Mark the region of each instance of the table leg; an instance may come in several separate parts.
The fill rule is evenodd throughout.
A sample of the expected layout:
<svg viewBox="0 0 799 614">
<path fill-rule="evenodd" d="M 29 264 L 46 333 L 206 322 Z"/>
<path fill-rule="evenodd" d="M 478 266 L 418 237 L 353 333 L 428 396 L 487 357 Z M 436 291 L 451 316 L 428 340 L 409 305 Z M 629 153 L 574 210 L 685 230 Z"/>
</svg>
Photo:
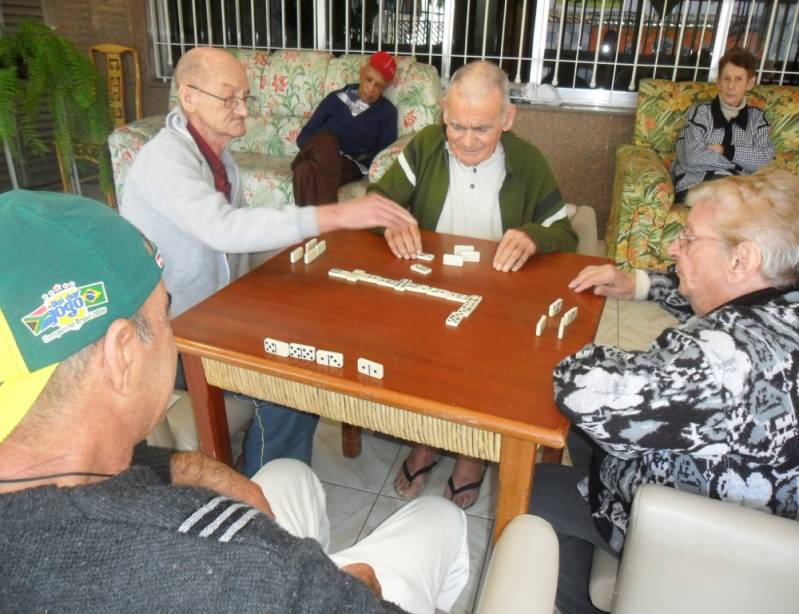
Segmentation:
<svg viewBox="0 0 799 614">
<path fill-rule="evenodd" d="M 493 542 L 496 542 L 506 525 L 517 515 L 527 513 L 532 487 L 537 447 L 535 443 L 506 436 L 502 437 L 499 471 L 499 486 L 498 499 L 493 536 Z"/>
<path fill-rule="evenodd" d="M 357 458 L 361 452 L 361 427 L 356 426 L 344 423 L 341 424 L 342 440 L 342 449 L 343 455 L 347 458 Z"/>
<path fill-rule="evenodd" d="M 200 450 L 206 454 L 231 466 L 232 460 L 229 431 L 223 393 L 221 389 L 214 386 L 210 386 L 207 382 L 200 357 L 183 353 L 182 357 L 185 376 L 188 389 L 192 402 Z"/>
<path fill-rule="evenodd" d="M 564 451 L 564 448 L 553 448 L 542 446 L 542 455 L 541 462 L 544 463 L 557 464 L 561 464 Z"/>
</svg>

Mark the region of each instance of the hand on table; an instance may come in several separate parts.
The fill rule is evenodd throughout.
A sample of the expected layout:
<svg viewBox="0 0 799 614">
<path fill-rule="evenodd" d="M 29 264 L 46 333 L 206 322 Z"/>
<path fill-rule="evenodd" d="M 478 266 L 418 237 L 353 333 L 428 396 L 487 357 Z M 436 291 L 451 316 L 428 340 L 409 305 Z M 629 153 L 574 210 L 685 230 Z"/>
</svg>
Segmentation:
<svg viewBox="0 0 799 614">
<path fill-rule="evenodd" d="M 577 293 L 592 288 L 595 295 L 631 300 L 635 293 L 635 274 L 623 271 L 610 264 L 598 266 L 589 266 L 584 269 L 569 283 L 569 287 Z"/>
<path fill-rule="evenodd" d="M 378 599 L 382 599 L 382 589 L 380 584 L 376 577 L 374 570 L 369 564 L 363 563 L 354 563 L 343 567 L 342 566 L 341 570 L 360 580 L 370 588 Z"/>
<path fill-rule="evenodd" d="M 417 226 L 417 222 L 409 212 L 391 200 L 381 195 L 374 193 L 370 193 L 365 196 L 340 203 L 320 206 L 316 208 L 317 222 L 320 234 L 339 229 L 364 229 L 382 227 L 394 229 L 412 226 Z"/>
<path fill-rule="evenodd" d="M 521 230 L 515 229 L 510 229 L 505 232 L 498 245 L 494 258 L 493 265 L 495 269 L 503 272 L 514 271 L 518 271 L 531 256 L 535 254 L 537 247 L 531 237 Z"/>
<path fill-rule="evenodd" d="M 388 245 L 395 257 L 409 259 L 421 253 L 422 247 L 420 232 L 416 223 L 398 228 L 386 228 L 384 236 Z"/>
</svg>

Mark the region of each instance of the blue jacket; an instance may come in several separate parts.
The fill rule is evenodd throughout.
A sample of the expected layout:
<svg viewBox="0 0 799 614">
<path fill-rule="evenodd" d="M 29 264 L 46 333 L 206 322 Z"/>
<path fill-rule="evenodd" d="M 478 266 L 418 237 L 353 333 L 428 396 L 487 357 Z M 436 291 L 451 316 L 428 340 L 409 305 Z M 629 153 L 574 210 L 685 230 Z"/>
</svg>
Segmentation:
<svg viewBox="0 0 799 614">
<path fill-rule="evenodd" d="M 380 98 L 365 111 L 354 117 L 345 103 L 338 98 L 339 94 L 352 87 L 358 88 L 357 84 L 351 84 L 343 88 L 332 92 L 323 100 L 297 138 L 297 145 L 301 148 L 306 140 L 321 130 L 328 130 L 334 133 L 338 139 L 342 153 L 368 168 L 377 153 L 395 141 L 397 137 L 397 111 L 393 104 L 384 97 Z"/>
</svg>

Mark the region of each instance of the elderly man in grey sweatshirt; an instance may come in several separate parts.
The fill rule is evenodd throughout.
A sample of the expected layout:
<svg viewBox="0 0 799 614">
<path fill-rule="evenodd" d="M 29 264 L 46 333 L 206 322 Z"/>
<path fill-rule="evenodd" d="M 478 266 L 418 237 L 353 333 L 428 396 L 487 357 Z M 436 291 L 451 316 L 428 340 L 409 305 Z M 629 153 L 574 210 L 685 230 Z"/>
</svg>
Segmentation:
<svg viewBox="0 0 799 614">
<path fill-rule="evenodd" d="M 253 103 L 243 66 L 225 49 L 195 48 L 182 56 L 174 72 L 181 107 L 169 112 L 164 129 L 140 150 L 125 182 L 119 212 L 158 245 L 165 260 L 164 279 L 173 301 L 170 314 L 173 318 L 214 293 L 248 270 L 250 253 L 280 249 L 313 236 L 341 228 L 399 227 L 417 223 L 410 214 L 387 198 L 375 194 L 343 203 L 303 209 L 290 204 L 278 209 L 246 207 L 239 172 L 228 148 L 230 141 L 246 133 L 245 120 Z M 255 416 L 245 439 L 245 474 L 251 476 L 267 461 L 282 457 L 296 458 L 310 464 L 313 435 L 318 417 L 265 401 L 254 400 Z"/>
</svg>

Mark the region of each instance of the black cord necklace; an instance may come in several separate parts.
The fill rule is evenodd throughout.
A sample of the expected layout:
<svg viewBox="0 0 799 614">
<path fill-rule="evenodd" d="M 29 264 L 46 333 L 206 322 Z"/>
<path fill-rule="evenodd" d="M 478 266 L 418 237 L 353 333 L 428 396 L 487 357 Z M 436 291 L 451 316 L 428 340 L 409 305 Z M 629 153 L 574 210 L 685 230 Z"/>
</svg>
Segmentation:
<svg viewBox="0 0 799 614">
<path fill-rule="evenodd" d="M 114 474 L 110 474 L 89 472 L 65 472 L 63 473 L 59 473 L 22 478 L 6 479 L 0 479 L 0 484 L 4 484 L 19 483 L 31 481 L 38 481 L 57 478 L 74 476 L 83 477 L 99 477 L 106 478 L 113 477 Z"/>
</svg>

